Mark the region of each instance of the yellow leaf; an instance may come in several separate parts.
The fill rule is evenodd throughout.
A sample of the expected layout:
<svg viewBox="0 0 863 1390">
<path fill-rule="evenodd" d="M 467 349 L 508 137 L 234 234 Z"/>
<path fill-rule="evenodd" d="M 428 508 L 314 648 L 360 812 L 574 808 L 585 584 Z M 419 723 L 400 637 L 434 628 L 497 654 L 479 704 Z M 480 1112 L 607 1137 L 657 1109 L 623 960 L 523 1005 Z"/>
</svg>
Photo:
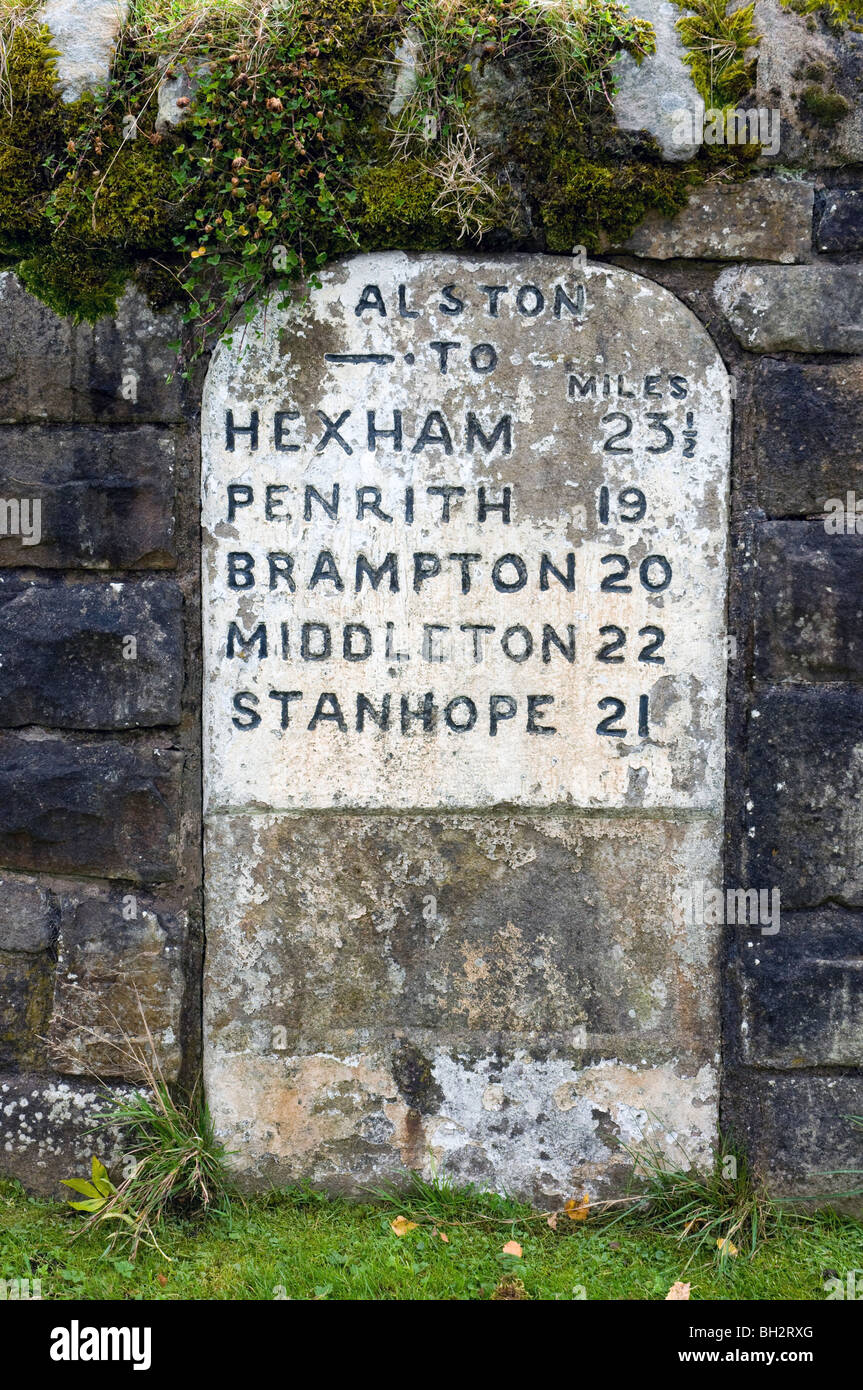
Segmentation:
<svg viewBox="0 0 863 1390">
<path fill-rule="evenodd" d="M 506 1243 L 502 1249 L 502 1253 L 518 1257 L 522 1257 L 523 1251 L 521 1245 L 513 1240 Z"/>
<path fill-rule="evenodd" d="M 717 1239 L 717 1247 L 725 1254 L 735 1256 L 739 1253 L 738 1249 L 729 1238 L 721 1237 Z"/>
<path fill-rule="evenodd" d="M 664 1301 L 685 1300 L 689 1300 L 691 1285 L 688 1283 L 684 1283 L 677 1281 L 671 1287 Z"/>
<path fill-rule="evenodd" d="M 417 1228 L 417 1223 L 410 1221 L 405 1216 L 399 1216 L 391 1222 L 391 1227 L 397 1236 L 401 1237 L 409 1231 Z"/>
<path fill-rule="evenodd" d="M 577 1221 L 585 1220 L 589 1213 L 590 1201 L 588 1193 L 584 1193 L 580 1203 L 573 1199 L 569 1199 L 565 1202 L 564 1209 L 570 1220 Z"/>
</svg>

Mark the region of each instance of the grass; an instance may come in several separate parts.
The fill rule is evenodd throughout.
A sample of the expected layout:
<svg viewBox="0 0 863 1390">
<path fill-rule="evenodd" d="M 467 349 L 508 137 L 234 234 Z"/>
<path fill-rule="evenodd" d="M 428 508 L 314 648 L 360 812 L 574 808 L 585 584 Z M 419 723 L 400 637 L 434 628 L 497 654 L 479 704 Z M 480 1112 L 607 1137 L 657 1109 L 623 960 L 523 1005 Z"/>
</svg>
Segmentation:
<svg viewBox="0 0 863 1390">
<path fill-rule="evenodd" d="M 88 1213 L 87 1227 L 107 1237 L 110 1253 L 127 1252 L 134 1259 L 142 1242 L 164 1255 L 158 1236 L 167 1216 L 204 1216 L 227 1207 L 237 1191 L 226 1164 L 226 1148 L 216 1137 L 200 1079 L 188 1095 L 168 1085 L 158 1059 L 158 1053 L 142 1002 L 133 984 L 141 1033 L 133 1038 L 109 1009 L 118 1040 L 106 1045 L 125 1076 L 136 1079 L 139 1088 L 108 1100 L 108 1108 L 94 1119 L 123 1137 L 124 1173 L 116 1186 L 94 1154 L 90 1181 L 73 1174 L 62 1182 L 87 1199 L 76 1208 Z M 68 1020 L 69 1036 L 63 1044 L 50 1049 L 59 1065 L 76 1058 L 87 1043 L 102 1040 L 99 1028 L 86 1021 L 98 1004 L 92 993 L 78 987 L 75 993 L 77 1016 Z"/>
<path fill-rule="evenodd" d="M 528 1207 L 496 1197 L 420 1182 L 397 1203 L 359 1205 L 299 1190 L 281 1191 L 230 1206 L 204 1221 L 171 1220 L 162 1227 L 161 1243 L 170 1258 L 142 1245 L 135 1261 L 105 1252 L 105 1232 L 84 1229 L 79 1215 L 59 1205 L 28 1197 L 15 1183 L 0 1183 L 0 1278 L 39 1278 L 44 1299 L 177 1300 L 488 1300 L 503 1280 L 521 1279 L 527 1297 L 538 1300 L 662 1300 L 675 1280 L 690 1282 L 692 1300 L 824 1300 L 824 1279 L 863 1267 L 863 1224 L 826 1213 L 801 1226 L 789 1218 L 760 1241 L 753 1256 L 718 1262 L 705 1249 L 691 1253 L 674 1234 L 655 1229 L 637 1217 L 615 1225 L 560 1221 L 555 1232 Z M 418 1223 L 400 1238 L 391 1227 L 395 1213 Z M 511 1239 L 523 1248 L 522 1258 L 501 1253 Z"/>
</svg>

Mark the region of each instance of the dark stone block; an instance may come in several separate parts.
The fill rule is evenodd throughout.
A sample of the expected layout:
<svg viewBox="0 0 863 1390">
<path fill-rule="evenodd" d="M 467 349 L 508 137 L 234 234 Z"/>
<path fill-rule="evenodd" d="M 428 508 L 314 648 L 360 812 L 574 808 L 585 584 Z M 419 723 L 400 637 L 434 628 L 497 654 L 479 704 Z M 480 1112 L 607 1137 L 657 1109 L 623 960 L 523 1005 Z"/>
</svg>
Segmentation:
<svg viewBox="0 0 863 1390">
<path fill-rule="evenodd" d="M 76 1079 L 69 1080 L 41 1072 L 18 1075 L 8 1072 L 0 1075 L 0 1171 L 21 1181 L 27 1189 L 67 1201 L 70 1190 L 59 1185 L 62 1179 L 75 1175 L 85 1177 L 89 1176 L 91 1155 L 95 1152 L 118 1179 L 118 1167 L 124 1152 L 124 1140 L 119 1130 L 96 1121 L 115 1099 L 128 1098 L 134 1089 L 127 1085 L 108 1085 Z"/>
<path fill-rule="evenodd" d="M 754 463 L 755 502 L 770 517 L 822 517 L 827 499 L 844 498 L 849 490 L 863 498 L 863 360 L 823 366 L 772 361 L 759 362 L 745 393 L 745 447 Z"/>
<path fill-rule="evenodd" d="M 56 939 L 59 921 L 59 909 L 54 895 L 37 882 L 0 875 L 0 951 L 38 953 L 50 948 Z"/>
<path fill-rule="evenodd" d="M 863 915 L 838 909 L 807 913 L 780 914 L 779 931 L 774 935 L 763 935 L 757 928 L 738 932 L 733 941 L 732 967 L 741 1019 L 740 1054 L 742 1061 L 754 1066 L 784 1069 L 799 1067 L 858 1066 L 863 1058 Z"/>
<path fill-rule="evenodd" d="M 749 791 L 744 877 L 746 886 L 780 889 L 782 906 L 787 911 L 836 903 L 847 906 L 863 907 L 863 837 L 860 813 L 860 785 L 863 768 L 863 691 L 816 688 L 774 689 L 755 694 L 748 735 Z"/>
<path fill-rule="evenodd" d="M 102 885 L 88 885 L 64 895 L 49 1040 L 51 1062 L 65 1074 L 109 1075 L 134 1079 L 140 1074 L 129 1051 L 151 1055 L 151 1042 L 166 1080 L 176 1080 L 181 1058 L 180 1022 L 184 988 L 183 961 L 186 920 L 145 894 L 131 894 Z"/>
<path fill-rule="evenodd" d="M 823 523 L 780 522 L 764 525 L 758 529 L 758 567 L 755 573 L 755 674 L 765 682 L 826 680 L 843 681 L 863 678 L 863 535 L 826 535 Z"/>
<path fill-rule="evenodd" d="M 44 1065 L 45 1051 L 44 1039 L 50 1014 L 53 982 L 53 963 L 48 954 L 11 953 L 0 950 L 0 1065 L 5 1069 L 30 1069 Z"/>
<path fill-rule="evenodd" d="M 177 751 L 109 743 L 87 745 L 47 738 L 29 739 L 0 734 L 0 865 L 14 869 L 62 872 L 146 882 L 173 880 L 177 872 L 179 796 L 183 755 Z"/>
<path fill-rule="evenodd" d="M 0 426 L 0 498 L 40 502 L 40 544 L 23 544 L 20 535 L 0 534 L 0 566 L 37 566 L 49 568 L 169 568 L 175 566 L 174 505 L 177 432 L 146 425 L 133 430 Z M 0 531 L 11 529 L 0 512 Z"/>
<path fill-rule="evenodd" d="M 824 199 L 824 211 L 819 222 L 816 238 L 817 249 L 826 252 L 853 252 L 863 250 L 863 191 L 851 189 L 832 189 L 825 192 Z"/>
<path fill-rule="evenodd" d="M 760 1073 L 746 1067 L 726 1073 L 723 1109 L 723 1130 L 742 1143 L 774 1196 L 817 1196 L 823 1206 L 829 1196 L 863 1186 L 853 1171 L 863 1174 L 863 1129 L 853 1127 L 848 1116 L 863 1114 L 863 1075 L 814 1075 L 803 1073 Z M 861 1200 L 851 1203 L 859 1212 Z M 841 1206 L 847 1204 L 834 1199 L 832 1205 Z"/>
<path fill-rule="evenodd" d="M 182 383 L 176 368 L 176 353 L 169 345 L 181 336 L 178 311 L 158 313 L 150 309 L 141 293 L 131 288 L 125 292 L 113 317 L 100 319 L 95 325 L 77 324 L 60 318 L 26 291 L 12 271 L 0 274 L 0 423 L 35 421 L 127 423 L 156 422 L 171 423 L 182 418 Z"/>
<path fill-rule="evenodd" d="M 150 579 L 125 582 L 68 582 L 50 579 L 26 581 L 16 575 L 0 574 L 0 727 L 19 727 L 33 724 L 78 729 L 112 729 L 179 724 L 183 676 L 182 635 L 182 594 L 174 580 Z"/>
</svg>

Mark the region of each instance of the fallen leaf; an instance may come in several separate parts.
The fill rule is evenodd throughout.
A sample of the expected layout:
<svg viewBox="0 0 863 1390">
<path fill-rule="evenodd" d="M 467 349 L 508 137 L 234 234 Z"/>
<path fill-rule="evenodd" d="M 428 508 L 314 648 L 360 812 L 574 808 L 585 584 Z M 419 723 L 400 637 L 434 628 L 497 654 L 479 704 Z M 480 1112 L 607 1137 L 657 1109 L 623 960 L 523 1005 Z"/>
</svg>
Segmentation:
<svg viewBox="0 0 863 1390">
<path fill-rule="evenodd" d="M 739 1253 L 738 1249 L 729 1238 L 721 1237 L 717 1239 L 717 1247 L 725 1254 L 735 1256 Z"/>
<path fill-rule="evenodd" d="M 580 1202 L 578 1202 L 574 1199 L 569 1199 L 565 1202 L 564 1209 L 570 1220 L 577 1221 L 585 1220 L 589 1213 L 590 1201 L 588 1193 L 584 1193 Z"/>
<path fill-rule="evenodd" d="M 665 1301 L 685 1300 L 689 1300 L 691 1284 L 677 1281 L 671 1287 L 666 1297 Z"/>
<path fill-rule="evenodd" d="M 548 1226 L 553 1230 L 557 1230 L 558 1218 L 558 1214 L 555 1212 L 548 1216 L 547 1221 Z"/>
<path fill-rule="evenodd" d="M 449 1239 L 448 1235 L 444 1232 L 438 1232 L 439 1237 L 443 1243 L 449 1243 Z"/>
<path fill-rule="evenodd" d="M 417 1223 L 410 1221 L 405 1216 L 399 1216 L 391 1222 L 391 1227 L 397 1236 L 401 1237 L 409 1231 L 417 1228 Z"/>
<path fill-rule="evenodd" d="M 523 1251 L 521 1246 L 518 1242 L 511 1240 L 504 1245 L 502 1249 L 502 1253 L 517 1257 L 522 1257 Z"/>
<path fill-rule="evenodd" d="M 157 1277 L 157 1281 L 161 1287 L 165 1287 L 167 1285 L 168 1281 L 167 1277 L 161 1273 L 158 1273 L 156 1277 Z"/>
</svg>

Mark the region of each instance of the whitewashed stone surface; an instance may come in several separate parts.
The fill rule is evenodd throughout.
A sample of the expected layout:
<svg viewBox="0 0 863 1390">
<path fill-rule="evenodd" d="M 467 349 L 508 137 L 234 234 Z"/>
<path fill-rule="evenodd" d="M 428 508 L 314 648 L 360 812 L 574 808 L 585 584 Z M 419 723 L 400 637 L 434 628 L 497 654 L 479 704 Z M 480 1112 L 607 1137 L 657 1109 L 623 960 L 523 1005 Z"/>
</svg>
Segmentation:
<svg viewBox="0 0 863 1390">
<path fill-rule="evenodd" d="M 218 349 L 209 372 L 203 408 L 206 800 L 208 810 L 521 805 L 715 807 L 721 798 L 726 486 L 730 407 L 725 367 L 696 318 L 664 289 L 618 268 L 592 267 L 582 283 L 572 262 L 555 257 L 447 258 L 392 255 L 347 260 L 323 272 L 321 288 L 289 310 L 266 307 L 249 330 Z M 402 444 L 380 435 L 368 449 L 369 411 L 378 430 L 393 430 L 400 411 Z M 225 443 L 228 410 L 237 429 L 258 420 L 257 448 L 246 432 Z M 412 715 L 432 696 L 434 728 L 426 732 Z M 508 285 L 492 317 L 482 285 Z M 389 564 L 376 588 L 357 560 L 363 555 L 374 569 Z M 556 291 L 585 306 L 578 316 L 555 302 Z M 357 732 L 359 696 L 374 706 L 378 726 L 364 704 L 363 731 Z M 307 487 L 331 504 L 338 487 L 338 516 L 332 518 Z M 327 437 L 323 417 L 340 423 L 341 442 Z M 608 489 L 608 522 L 599 521 L 602 488 Z M 336 361 L 354 355 L 379 355 L 382 361 Z M 455 343 L 441 372 L 442 342 Z M 389 728 L 379 726 L 388 697 Z M 598 395 L 580 393 L 592 378 Z M 356 312 L 365 291 L 372 307 Z"/>
<path fill-rule="evenodd" d="M 627 271 L 545 256 L 466 257 L 390 253 L 333 263 L 309 295 L 262 306 L 254 323 L 221 344 L 208 371 L 203 410 L 205 680 L 206 1084 L 216 1124 L 250 1183 L 306 1178 L 344 1191 L 437 1162 L 451 1173 L 546 1201 L 578 1190 L 615 1191 L 627 1164 L 618 1144 L 648 1140 L 707 1164 L 716 1126 L 717 932 L 681 919 L 676 892 L 693 881 L 721 882 L 726 511 L 731 405 L 727 375 L 708 334 L 671 293 Z M 428 696 L 429 727 L 411 716 Z"/>
</svg>

